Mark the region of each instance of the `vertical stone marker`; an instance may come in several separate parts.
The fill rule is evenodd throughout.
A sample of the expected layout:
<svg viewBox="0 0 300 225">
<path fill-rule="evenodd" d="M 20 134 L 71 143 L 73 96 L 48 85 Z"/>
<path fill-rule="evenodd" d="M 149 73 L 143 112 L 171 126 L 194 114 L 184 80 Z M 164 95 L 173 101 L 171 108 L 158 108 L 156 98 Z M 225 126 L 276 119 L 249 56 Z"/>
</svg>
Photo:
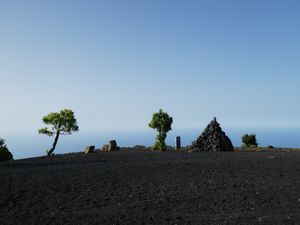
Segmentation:
<svg viewBox="0 0 300 225">
<path fill-rule="evenodd" d="M 181 137 L 179 136 L 178 135 L 175 139 L 175 144 L 176 142 L 175 149 L 177 150 L 181 149 Z"/>
</svg>

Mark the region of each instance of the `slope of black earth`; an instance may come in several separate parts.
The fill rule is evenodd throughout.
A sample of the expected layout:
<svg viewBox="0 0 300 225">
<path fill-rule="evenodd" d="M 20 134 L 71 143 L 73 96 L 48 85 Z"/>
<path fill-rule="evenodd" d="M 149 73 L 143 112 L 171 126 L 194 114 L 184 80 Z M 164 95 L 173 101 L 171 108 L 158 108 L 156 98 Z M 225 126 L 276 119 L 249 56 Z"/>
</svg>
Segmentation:
<svg viewBox="0 0 300 225">
<path fill-rule="evenodd" d="M 41 157 L 0 163 L 0 224 L 6 225 L 53 224 L 121 224 L 201 224 L 205 225 L 212 224 L 218 225 L 225 224 L 245 224 L 296 225 L 300 224 L 300 152 L 203 152 L 197 153 L 175 152 L 164 152 L 118 151 L 120 152 L 96 153 L 87 155 L 77 154 L 62 155 L 51 158 Z"/>
</svg>

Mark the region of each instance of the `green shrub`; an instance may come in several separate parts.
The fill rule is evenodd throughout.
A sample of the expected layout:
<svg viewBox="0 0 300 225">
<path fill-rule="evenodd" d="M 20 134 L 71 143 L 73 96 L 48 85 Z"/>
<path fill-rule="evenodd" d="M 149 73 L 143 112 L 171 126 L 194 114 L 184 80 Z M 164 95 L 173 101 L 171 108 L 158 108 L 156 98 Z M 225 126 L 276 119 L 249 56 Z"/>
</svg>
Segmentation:
<svg viewBox="0 0 300 225">
<path fill-rule="evenodd" d="M 161 150 L 163 151 L 167 149 L 167 147 L 165 143 L 165 140 L 167 136 L 167 132 L 171 130 L 172 129 L 171 126 L 173 122 L 173 118 L 168 115 L 168 113 L 162 111 L 164 110 L 160 109 L 159 112 L 153 113 L 152 119 L 148 126 L 151 128 L 156 129 L 158 132 L 155 143 L 154 144 L 152 147 L 153 150 Z"/>
<path fill-rule="evenodd" d="M 2 161 L 13 160 L 13 156 L 5 144 L 5 143 L 4 139 L 1 139 L 0 137 L 0 161 Z"/>
<path fill-rule="evenodd" d="M 254 134 L 246 134 L 242 136 L 242 141 L 246 147 L 257 147 L 258 145 L 256 138 L 256 135 Z"/>
</svg>

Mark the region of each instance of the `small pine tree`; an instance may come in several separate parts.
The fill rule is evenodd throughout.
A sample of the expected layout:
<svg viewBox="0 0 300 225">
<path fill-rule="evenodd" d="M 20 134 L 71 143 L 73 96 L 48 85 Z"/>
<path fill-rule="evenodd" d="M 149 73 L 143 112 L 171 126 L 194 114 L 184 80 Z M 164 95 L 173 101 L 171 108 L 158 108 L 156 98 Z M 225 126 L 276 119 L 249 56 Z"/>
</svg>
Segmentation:
<svg viewBox="0 0 300 225">
<path fill-rule="evenodd" d="M 46 127 L 39 129 L 38 133 L 43 134 L 45 134 L 49 136 L 55 136 L 55 138 L 51 149 L 47 151 L 47 156 L 51 156 L 54 151 L 58 141 L 60 135 L 69 135 L 73 132 L 75 132 L 79 130 L 79 128 L 77 124 L 77 121 L 72 110 L 68 109 L 64 109 L 59 112 L 54 112 L 50 113 L 42 118 L 43 122 L 48 125 L 50 125 L 50 127 Z"/>
<path fill-rule="evenodd" d="M 171 126 L 173 122 L 173 118 L 171 117 L 165 112 L 161 109 L 157 112 L 153 114 L 151 122 L 149 123 L 149 127 L 157 130 L 158 132 L 158 136 L 157 134 L 156 140 L 153 146 L 152 147 L 153 150 L 162 150 L 162 151 L 166 150 L 167 147 L 165 143 L 165 140 L 167 136 L 167 132 L 171 130 L 172 129 Z"/>
<path fill-rule="evenodd" d="M 242 136 L 242 141 L 246 147 L 250 147 L 253 146 L 257 147 L 258 145 L 256 138 L 256 135 L 254 134 L 246 134 Z"/>
<path fill-rule="evenodd" d="M 9 150 L 8 149 L 3 138 L 2 140 L 0 137 L 0 161 L 2 161 L 13 160 L 13 156 Z"/>
</svg>

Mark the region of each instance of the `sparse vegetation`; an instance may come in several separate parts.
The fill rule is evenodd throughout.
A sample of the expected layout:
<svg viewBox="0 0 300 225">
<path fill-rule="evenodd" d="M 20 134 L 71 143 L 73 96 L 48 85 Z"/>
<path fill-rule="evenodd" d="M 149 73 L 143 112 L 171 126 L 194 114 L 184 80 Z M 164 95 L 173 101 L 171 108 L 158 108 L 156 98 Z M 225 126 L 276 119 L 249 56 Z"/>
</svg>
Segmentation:
<svg viewBox="0 0 300 225">
<path fill-rule="evenodd" d="M 45 124 L 50 125 L 50 127 L 46 127 L 42 128 L 38 131 L 41 134 L 45 134 L 49 136 L 55 136 L 55 138 L 51 149 L 46 151 L 47 155 L 50 156 L 52 155 L 55 149 L 60 135 L 69 135 L 73 132 L 75 132 L 79 130 L 79 128 L 77 124 L 77 121 L 72 110 L 68 109 L 64 109 L 59 112 L 53 112 L 43 117 L 42 119 Z"/>
<path fill-rule="evenodd" d="M 158 136 L 157 134 L 156 140 L 153 146 L 152 147 L 153 150 L 162 150 L 162 151 L 166 150 L 167 147 L 165 143 L 165 140 L 167 136 L 167 132 L 171 130 L 172 129 L 171 126 L 173 122 L 173 118 L 171 117 L 165 112 L 161 109 L 157 112 L 153 114 L 151 122 L 149 123 L 149 127 L 157 130 L 158 132 Z"/>
<path fill-rule="evenodd" d="M 258 145 L 256 138 L 256 135 L 254 134 L 246 134 L 242 136 L 242 141 L 245 147 L 257 147 Z"/>
<path fill-rule="evenodd" d="M 0 161 L 2 161 L 13 160 L 13 156 L 7 147 L 5 143 L 4 139 L 1 139 L 0 137 Z"/>
</svg>

